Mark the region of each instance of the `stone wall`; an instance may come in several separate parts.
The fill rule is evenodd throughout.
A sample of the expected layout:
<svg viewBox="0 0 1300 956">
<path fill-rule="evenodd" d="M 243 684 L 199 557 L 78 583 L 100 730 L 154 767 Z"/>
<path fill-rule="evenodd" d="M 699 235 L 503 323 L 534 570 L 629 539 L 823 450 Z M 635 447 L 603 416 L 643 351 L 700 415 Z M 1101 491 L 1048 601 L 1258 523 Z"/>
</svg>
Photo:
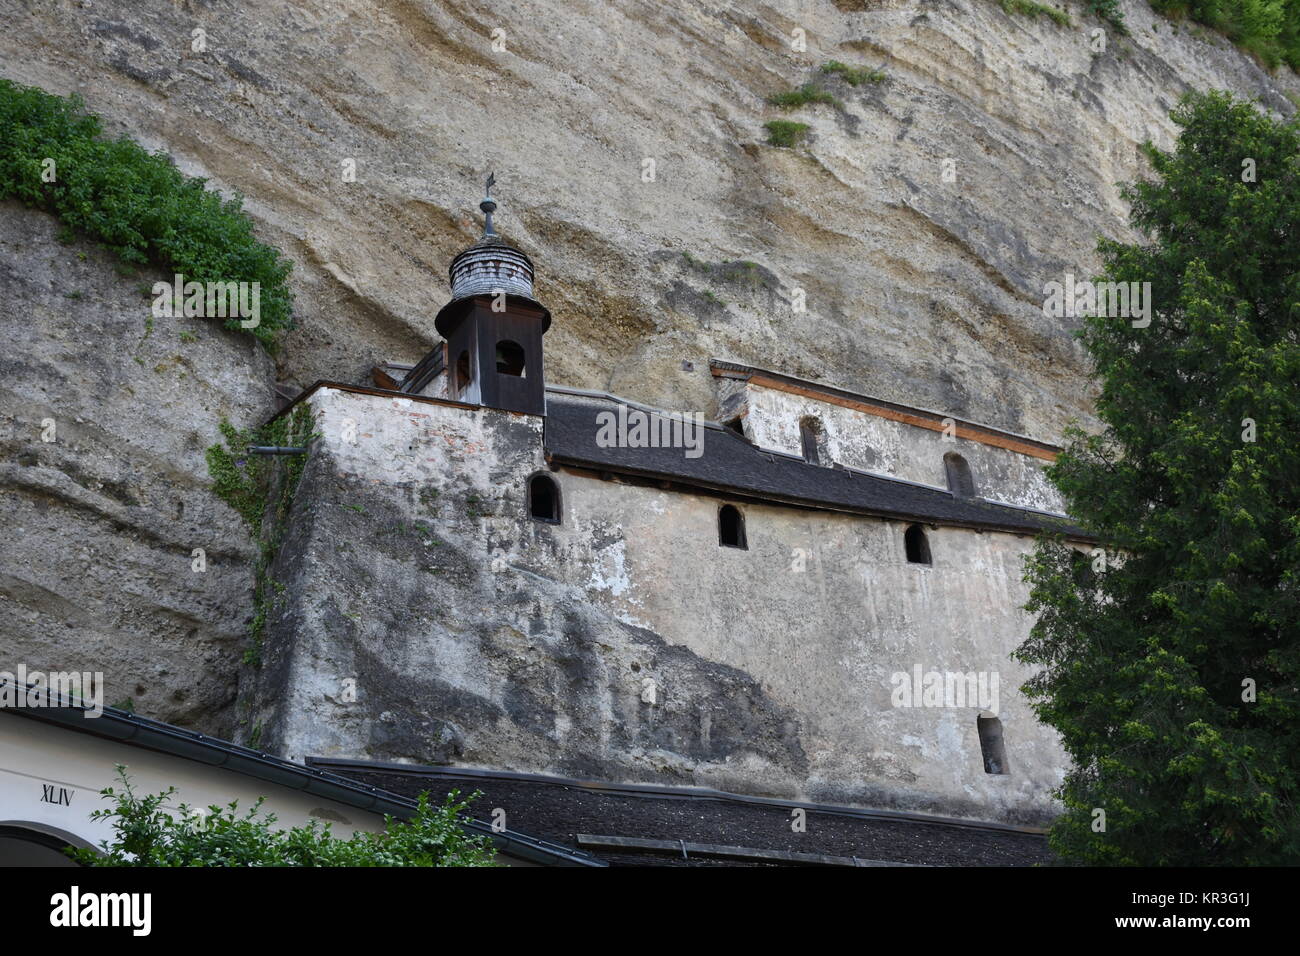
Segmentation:
<svg viewBox="0 0 1300 956">
<path fill-rule="evenodd" d="M 1006 820 L 1041 820 L 1052 812 L 1048 791 L 1061 780 L 1065 760 L 1052 733 L 1036 724 L 1016 690 L 1026 675 L 1008 656 L 1028 631 L 1019 561 L 1033 546 L 1028 537 L 931 528 L 932 567 L 907 563 L 898 521 L 744 504 L 749 550 L 719 547 L 716 499 L 557 471 L 564 514 L 560 526 L 534 521 L 525 510 L 527 476 L 543 468 L 540 418 L 322 389 L 310 398 L 320 433 L 298 494 L 290 537 L 273 574 L 286 585 L 283 603 L 270 620 L 266 666 L 257 677 L 263 744 L 295 759 L 310 755 L 487 766 L 607 779 L 721 787 L 744 792 Z M 988 708 L 1003 720 L 1011 774 L 985 774 L 976 728 L 980 701 L 956 707 L 895 707 L 893 675 L 921 670 L 997 673 L 999 699 Z M 350 443 L 348 421 L 364 423 Z"/>
<path fill-rule="evenodd" d="M 1045 460 L 966 438 L 945 439 L 942 433 L 811 398 L 749 383 L 744 389 L 745 435 L 758 446 L 800 456 L 801 452 L 800 422 L 806 415 L 820 420 L 831 460 L 852 467 L 945 489 L 947 485 L 943 456 L 951 451 L 962 455 L 970 466 L 978 496 L 1024 507 L 1063 513 L 1064 501 L 1044 473 Z"/>
</svg>

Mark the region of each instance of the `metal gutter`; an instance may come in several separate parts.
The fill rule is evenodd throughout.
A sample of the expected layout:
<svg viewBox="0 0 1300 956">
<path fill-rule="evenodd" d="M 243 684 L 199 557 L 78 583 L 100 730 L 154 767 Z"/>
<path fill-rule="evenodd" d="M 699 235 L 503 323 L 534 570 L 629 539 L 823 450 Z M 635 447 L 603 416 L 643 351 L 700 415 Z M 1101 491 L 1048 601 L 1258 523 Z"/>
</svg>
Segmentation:
<svg viewBox="0 0 1300 956">
<path fill-rule="evenodd" d="M 596 472 L 621 475 L 655 481 L 670 481 L 682 486 L 746 499 L 841 513 L 858 514 L 895 520 L 917 520 L 942 526 L 994 531 L 1021 535 L 1034 534 L 1055 529 L 1004 524 L 996 521 L 958 521 L 954 519 L 936 519 L 907 513 L 830 504 L 821 500 L 778 495 L 714 483 L 666 472 L 641 470 L 578 457 L 546 452 L 548 462 L 576 467 Z M 545 391 L 556 394 L 618 403 L 661 417 L 667 417 L 674 413 L 607 392 L 548 385 Z M 948 488 L 835 463 L 827 466 L 847 473 L 953 496 Z M 744 436 L 716 422 L 704 420 L 705 426 L 746 444 L 759 454 L 805 464 L 803 456 L 757 445 Z M 981 497 L 970 500 L 1028 515 L 1037 515 L 1069 523 L 1069 516 Z M 1066 535 L 1069 539 L 1090 542 L 1097 540 L 1076 530 Z"/>
<path fill-rule="evenodd" d="M 1090 542 L 1097 540 L 1073 528 L 1060 529 L 1003 523 L 994 520 L 982 521 L 920 515 L 914 513 L 833 503 L 818 499 L 801 498 L 702 480 L 666 472 L 646 471 L 573 456 L 547 453 L 547 461 L 556 465 L 576 467 L 591 472 L 632 477 L 657 482 L 669 482 L 680 487 L 707 491 L 728 497 L 835 513 L 853 514 L 899 521 L 918 522 L 939 526 L 1031 536 L 1058 531 L 1071 540 Z M 1019 512 L 1029 510 L 1016 507 L 1009 509 Z M 894 481 L 886 476 L 870 476 Z"/>
<path fill-rule="evenodd" d="M 672 481 L 684 486 L 703 488 L 735 496 L 821 510 L 881 517 L 893 520 L 921 520 L 946 526 L 995 531 L 1017 534 L 1034 534 L 1044 529 L 1006 525 L 995 522 L 958 522 L 948 519 L 940 521 L 899 512 L 831 506 L 816 499 L 803 499 L 748 492 L 731 486 L 700 482 L 672 474 L 611 467 L 607 463 L 547 454 L 548 460 L 601 472 Z M 485 409 L 513 415 L 526 415 L 530 413 L 509 411 L 447 399 L 415 395 L 404 392 L 319 379 L 272 417 L 268 423 L 290 412 L 320 388 L 330 388 L 343 391 L 479 411 Z M 666 416 L 672 413 L 605 392 L 547 385 L 547 392 L 623 403 L 651 414 Z M 802 457 L 778 450 L 763 448 L 717 422 L 704 419 L 704 426 L 727 434 L 747 444 L 761 454 L 780 457 L 793 461 L 803 461 Z M 948 492 L 944 488 L 836 464 L 840 470 L 877 479 L 939 492 Z M 1066 516 L 985 499 L 981 499 L 997 506 L 1029 514 L 1037 514 L 1065 521 L 1071 520 Z M 1091 543 L 1098 539 L 1072 532 L 1066 537 Z"/>
<path fill-rule="evenodd" d="M 672 853 L 687 861 L 692 853 L 699 857 L 711 857 L 816 866 L 839 867 L 923 867 L 927 865 L 820 854 L 816 854 L 725 845 L 707 844 L 682 840 L 666 840 L 578 833 L 575 840 L 580 846 L 611 850 L 624 850 Z"/>
</svg>

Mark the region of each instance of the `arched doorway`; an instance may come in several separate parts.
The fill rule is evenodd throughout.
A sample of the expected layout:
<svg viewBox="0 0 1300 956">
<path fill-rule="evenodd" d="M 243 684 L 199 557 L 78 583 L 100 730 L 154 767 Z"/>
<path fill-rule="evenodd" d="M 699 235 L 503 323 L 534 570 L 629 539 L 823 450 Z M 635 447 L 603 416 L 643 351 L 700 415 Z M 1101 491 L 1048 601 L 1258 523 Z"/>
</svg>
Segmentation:
<svg viewBox="0 0 1300 956">
<path fill-rule="evenodd" d="M 5 823 L 0 825 L 0 867 L 74 867 L 79 866 L 62 851 L 65 846 L 88 847 L 88 843 L 69 834 L 64 834 L 39 824 Z"/>
</svg>

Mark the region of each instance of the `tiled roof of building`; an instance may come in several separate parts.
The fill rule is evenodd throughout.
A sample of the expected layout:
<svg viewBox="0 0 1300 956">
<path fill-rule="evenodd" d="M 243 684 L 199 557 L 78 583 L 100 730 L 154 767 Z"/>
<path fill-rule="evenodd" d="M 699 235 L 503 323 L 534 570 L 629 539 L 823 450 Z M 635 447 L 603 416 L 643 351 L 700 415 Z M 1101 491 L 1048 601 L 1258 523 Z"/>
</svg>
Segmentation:
<svg viewBox="0 0 1300 956">
<path fill-rule="evenodd" d="M 548 458 L 555 463 L 682 484 L 721 493 L 787 504 L 955 526 L 1033 534 L 1043 531 L 1057 531 L 1068 537 L 1088 540 L 1090 536 L 1061 516 L 972 498 L 957 498 L 949 492 L 898 479 L 838 466 L 825 468 L 788 455 L 759 448 L 735 432 L 714 423 L 706 423 L 700 457 L 689 458 L 681 447 L 603 447 L 597 441 L 600 412 L 616 410 L 620 401 L 612 397 L 548 390 L 544 445 Z"/>
<path fill-rule="evenodd" d="M 13 685 L 20 700 L 39 699 L 43 705 L 0 708 L 2 712 L 130 746 L 140 747 L 247 776 L 297 792 L 307 793 L 373 813 L 409 818 L 417 808 L 414 801 L 348 775 L 338 775 L 320 767 L 309 767 L 280 757 L 113 707 L 102 707 L 97 717 L 87 719 L 87 705 L 47 689 L 18 684 L 12 676 L 0 678 L 0 685 Z M 468 833 L 489 838 L 501 854 L 541 865 L 600 866 L 601 862 L 588 853 L 575 852 L 566 846 L 552 845 L 511 828 L 500 830 L 473 818 L 463 818 L 462 825 Z"/>
<path fill-rule="evenodd" d="M 504 809 L 506 823 L 554 843 L 591 853 L 610 865 L 750 866 L 813 865 L 870 866 L 1024 866 L 1054 861 L 1042 830 L 837 807 L 791 803 L 690 788 L 602 784 L 535 775 L 441 767 L 422 767 L 309 757 L 308 763 L 409 798 L 428 790 L 434 803 L 454 788 L 464 794 L 480 791 L 469 812 L 486 819 Z M 795 806 L 804 808 L 803 828 L 797 832 L 791 825 Z"/>
</svg>

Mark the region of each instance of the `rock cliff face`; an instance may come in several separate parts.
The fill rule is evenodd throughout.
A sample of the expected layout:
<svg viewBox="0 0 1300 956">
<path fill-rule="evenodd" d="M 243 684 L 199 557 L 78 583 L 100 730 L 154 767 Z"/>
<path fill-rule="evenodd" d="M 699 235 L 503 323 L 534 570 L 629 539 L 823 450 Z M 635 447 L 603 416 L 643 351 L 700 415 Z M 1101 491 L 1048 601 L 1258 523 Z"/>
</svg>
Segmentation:
<svg viewBox="0 0 1300 956">
<path fill-rule="evenodd" d="M 1221 39 L 1154 17 L 1143 2 L 1124 2 L 1133 38 L 1108 37 L 1105 53 L 1094 54 L 1089 33 L 1102 25 L 1071 3 L 1072 26 L 1006 14 L 994 0 L 852 0 L 751 3 L 362 0 L 7 3 L 0 53 L 4 75 L 61 93 L 77 91 L 117 129 L 176 156 L 185 169 L 244 194 L 265 235 L 295 259 L 300 328 L 289 343 L 284 372 L 304 384 L 320 377 L 355 379 L 374 359 L 415 360 L 435 337 L 431 319 L 446 298 L 446 263 L 472 236 L 483 174 L 496 169 L 505 234 L 537 260 L 542 298 L 558 320 L 547 349 L 552 382 L 608 388 L 643 400 L 706 408 L 704 361 L 712 353 L 1052 438 L 1067 418 L 1089 414 L 1084 364 L 1063 323 L 1041 316 L 1043 282 L 1093 268 L 1095 235 L 1129 235 L 1115 183 L 1140 174 L 1136 143 L 1171 138 L 1168 110 L 1187 88 L 1226 87 L 1290 113 L 1283 88 L 1300 89 L 1291 73 L 1273 79 Z M 885 82 L 856 88 L 828 81 L 843 106 L 811 105 L 787 115 L 812 127 L 804 148 L 767 147 L 762 122 L 787 116 L 764 98 L 815 78 L 829 59 L 882 69 Z M 806 293 L 807 312 L 791 311 L 796 286 Z M 806 37 L 806 52 L 792 50 L 796 30 Z M 346 161 L 355 162 L 355 182 L 343 181 Z"/>
<path fill-rule="evenodd" d="M 1042 316 L 1043 283 L 1096 268 L 1095 236 L 1131 237 L 1115 183 L 1141 175 L 1138 141 L 1171 142 L 1168 111 L 1186 89 L 1225 87 L 1287 115 L 1300 84 L 1291 72 L 1271 76 L 1220 38 L 1154 17 L 1143 2 L 1123 2 L 1133 34 L 1094 50 L 1097 21 L 1070 2 L 1071 26 L 1006 14 L 994 0 L 812 0 L 750 3 L 409 0 L 150 0 L 1 0 L 0 75 L 62 94 L 79 92 L 111 130 L 172 154 L 184 170 L 244 196 L 262 236 L 294 259 L 298 325 L 275 368 L 239 340 L 196 323 L 190 352 L 171 348 L 181 327 L 160 328 L 134 353 L 148 304 L 93 249 L 85 262 L 52 241 L 51 221 L 13 206 L 2 208 L 6 421 L 28 430 L 35 414 L 72 422 L 79 451 L 12 443 L 5 462 L 7 518 L 22 530 L 0 586 L 21 653 L 78 641 L 88 657 L 156 677 L 142 710 L 181 722 L 227 721 L 234 643 L 249 613 L 249 571 L 230 568 L 180 592 L 171 565 L 186 567 L 199 530 L 237 565 L 252 553 L 234 515 L 208 494 L 201 452 L 222 413 L 244 425 L 270 413 L 272 381 L 359 380 L 376 360 L 416 361 L 436 338 L 431 319 L 447 298 L 446 263 L 478 234 L 474 208 L 486 170 L 497 172 L 501 231 L 536 260 L 539 295 L 556 317 L 546 343 L 550 381 L 711 413 L 708 356 L 728 357 L 1053 440 L 1071 417 L 1089 420 L 1091 386 L 1068 323 Z M 766 97 L 813 80 L 839 100 L 782 113 Z M 809 124 L 806 142 L 789 150 L 766 145 L 763 122 L 782 117 Z M 855 87 L 819 71 L 830 59 L 883 70 L 884 82 Z"/>
<path fill-rule="evenodd" d="M 254 549 L 239 517 L 211 493 L 203 453 L 217 438 L 217 423 L 224 418 L 242 428 L 261 422 L 272 410 L 273 364 L 252 341 L 199 318 L 149 321 L 151 299 L 143 293 L 161 276 L 120 269 L 108 255 L 84 243 L 60 244 L 52 217 L 0 203 L 0 338 L 5 344 L 0 363 L 0 525 L 0 669 L 102 671 L 106 705 L 130 703 L 142 713 L 223 734 L 231 733 L 237 674 L 249 609 Z"/>
</svg>

